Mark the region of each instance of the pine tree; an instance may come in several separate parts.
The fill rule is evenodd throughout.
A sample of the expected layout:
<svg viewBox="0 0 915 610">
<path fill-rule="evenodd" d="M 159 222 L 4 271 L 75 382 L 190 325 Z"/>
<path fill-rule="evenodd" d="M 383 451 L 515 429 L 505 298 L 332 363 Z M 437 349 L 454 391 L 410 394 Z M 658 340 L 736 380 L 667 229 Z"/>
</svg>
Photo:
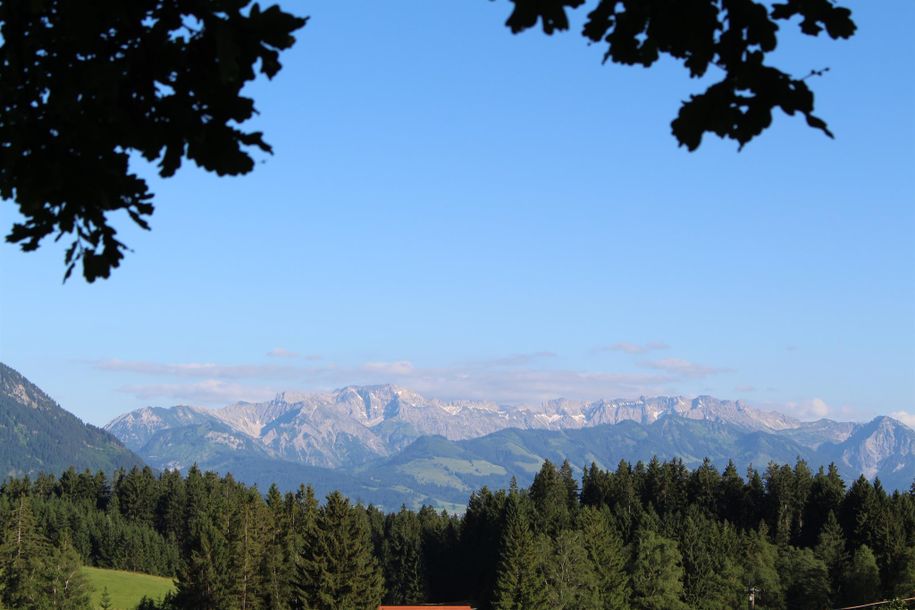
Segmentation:
<svg viewBox="0 0 915 610">
<path fill-rule="evenodd" d="M 370 504 L 363 511 L 366 518 L 374 555 L 383 564 L 382 559 L 384 555 L 385 539 L 385 525 L 386 517 L 383 511 L 377 507 Z"/>
<path fill-rule="evenodd" d="M 756 527 L 765 515 L 766 494 L 764 484 L 762 478 L 757 470 L 751 466 L 748 466 L 743 501 L 743 509 L 742 513 L 744 517 L 744 527 Z"/>
<path fill-rule="evenodd" d="M 534 521 L 532 525 L 537 533 L 545 533 L 554 538 L 560 531 L 569 527 L 571 523 L 572 515 L 571 507 L 574 481 L 571 477 L 571 469 L 566 462 L 562 469 L 558 471 L 550 461 L 546 460 L 532 482 L 529 493 L 535 509 Z"/>
<path fill-rule="evenodd" d="M 166 539 L 171 538 L 177 541 L 182 535 L 184 524 L 184 513 L 187 502 L 184 480 L 178 470 L 166 470 L 160 477 L 159 483 L 160 493 L 156 508 L 156 528 Z"/>
<path fill-rule="evenodd" d="M 690 502 L 698 505 L 701 510 L 708 516 L 715 514 L 717 508 L 721 476 L 712 464 L 710 458 L 705 458 L 700 466 L 693 471 L 689 478 L 688 486 Z"/>
<path fill-rule="evenodd" d="M 820 532 L 814 552 L 817 558 L 824 562 L 829 573 L 832 591 L 837 594 L 844 585 L 844 574 L 848 556 L 845 549 L 846 543 L 842 530 L 834 513 L 830 510 Z"/>
<path fill-rule="evenodd" d="M 559 470 L 560 479 L 561 479 L 566 488 L 566 502 L 570 512 L 574 518 L 580 505 L 579 487 L 570 463 L 566 458 L 563 462 Z"/>
<path fill-rule="evenodd" d="M 745 489 L 744 482 L 739 474 L 733 461 L 729 460 L 721 476 L 719 483 L 719 492 L 717 496 L 717 515 L 719 519 L 726 519 L 738 526 L 745 527 L 749 525 L 744 514 L 744 503 Z"/>
<path fill-rule="evenodd" d="M 637 528 L 636 525 L 644 509 L 640 497 L 637 479 L 629 463 L 621 459 L 610 481 L 610 491 L 607 501 L 617 523 L 622 537 L 627 542 L 631 540 Z"/>
<path fill-rule="evenodd" d="M 780 561 L 779 569 L 786 579 L 785 597 L 788 607 L 797 610 L 821 610 L 829 606 L 831 602 L 831 595 L 828 571 L 825 564 L 817 558 L 810 549 L 798 549 L 794 547 L 784 547 Z"/>
<path fill-rule="evenodd" d="M 845 575 L 844 601 L 848 604 L 860 604 L 878 600 L 880 589 L 880 576 L 876 560 L 872 551 L 867 545 L 861 545 L 854 553 Z"/>
<path fill-rule="evenodd" d="M 348 500 L 337 491 L 328 496 L 326 504 L 318 511 L 315 527 L 308 532 L 298 568 L 298 578 L 296 584 L 299 599 L 306 610 L 376 610 L 384 594 L 382 574 L 375 558 L 365 513 L 362 509 L 351 507 Z"/>
<path fill-rule="evenodd" d="M 766 492 L 765 505 L 767 522 L 772 530 L 775 540 L 780 547 L 786 545 L 790 542 L 794 527 L 794 517 L 797 501 L 794 472 L 791 467 L 785 464 L 780 466 L 772 461 L 767 468 L 765 476 L 765 488 Z"/>
<path fill-rule="evenodd" d="M 267 493 L 266 542 L 260 568 L 260 577 L 263 584 L 260 597 L 262 607 L 266 610 L 288 610 L 293 597 L 292 584 L 293 579 L 294 533 L 292 526 L 291 512 L 293 508 L 292 502 L 286 502 L 275 485 L 271 485 Z"/>
<path fill-rule="evenodd" d="M 389 604 L 406 604 L 420 602 L 426 599 L 426 586 L 424 580 L 421 541 L 421 529 L 418 516 L 403 506 L 398 513 L 389 515 L 385 521 L 384 534 L 384 572 L 387 592 L 385 599 Z"/>
<path fill-rule="evenodd" d="M 798 458 L 793 472 L 794 476 L 793 483 L 793 502 L 791 507 L 792 521 L 792 528 L 791 535 L 794 544 L 799 544 L 803 537 L 805 526 L 805 518 L 806 516 L 805 507 L 808 503 L 813 483 L 813 475 L 808 465 L 805 460 Z"/>
<path fill-rule="evenodd" d="M 81 571 L 81 561 L 68 536 L 64 535 L 52 554 L 49 565 L 50 569 L 47 578 L 46 591 L 52 607 L 56 610 L 83 610 L 89 606 L 90 600 L 91 585 Z"/>
<path fill-rule="evenodd" d="M 563 530 L 551 545 L 552 552 L 545 564 L 544 572 L 547 583 L 547 595 L 548 607 L 552 610 L 598 610 L 602 609 L 599 584 L 596 572 L 585 551 L 581 532 L 574 530 Z M 545 541 L 544 546 L 549 545 L 549 541 Z"/>
<path fill-rule="evenodd" d="M 108 590 L 106 585 L 101 594 L 99 604 L 101 610 L 111 610 L 112 606 L 111 598 Z"/>
<path fill-rule="evenodd" d="M 582 545 L 597 579 L 597 588 L 600 601 L 599 607 L 605 610 L 626 610 L 629 606 L 629 599 L 631 594 L 628 574 L 626 570 L 626 558 L 620 538 L 610 524 L 610 514 L 607 509 L 601 510 L 589 506 L 582 509 L 579 515 L 579 527 L 582 533 Z"/>
<path fill-rule="evenodd" d="M 836 515 L 841 507 L 842 500 L 845 495 L 845 484 L 841 477 L 835 464 L 830 464 L 827 471 L 821 466 L 814 477 L 811 487 L 809 498 L 804 510 L 804 530 L 800 541 L 803 546 L 814 546 L 830 512 Z"/>
<path fill-rule="evenodd" d="M 418 517 L 420 522 L 423 566 L 425 580 L 429 593 L 426 599 L 435 600 L 452 600 L 467 597 L 467 591 L 461 587 L 462 581 L 455 576 L 460 570 L 461 561 L 458 538 L 460 518 L 443 511 L 439 513 L 429 506 L 424 506 L 419 510 Z"/>
<path fill-rule="evenodd" d="M 460 525 L 459 538 L 460 569 L 454 577 L 460 583 L 459 590 L 463 591 L 466 598 L 476 600 L 484 607 L 490 606 L 500 561 L 500 549 L 505 530 L 504 523 L 508 498 L 515 496 L 515 500 L 528 499 L 522 494 L 507 494 L 503 491 L 493 492 L 484 486 L 481 490 L 472 494 Z"/>
<path fill-rule="evenodd" d="M 877 496 L 876 509 L 874 516 L 872 545 L 869 545 L 874 555 L 887 591 L 891 592 L 893 588 L 894 574 L 904 561 L 904 557 L 915 544 L 915 521 L 910 526 L 911 537 L 907 534 L 906 519 L 900 510 L 902 497 L 896 493 L 892 498 L 886 495 L 878 478 L 874 484 Z"/>
<path fill-rule="evenodd" d="M 258 606 L 258 599 L 260 592 L 260 570 L 263 552 L 265 513 L 260 496 L 256 490 L 245 490 L 236 501 L 228 532 L 228 544 L 230 551 L 230 572 L 235 579 L 234 590 L 237 607 L 241 610 L 249 610 Z"/>
<path fill-rule="evenodd" d="M 675 542 L 663 537 L 651 530 L 643 529 L 636 536 L 636 550 L 632 568 L 632 587 L 633 591 L 632 606 L 639 610 L 688 610 L 688 606 L 682 602 L 683 586 L 683 577 L 682 558 Z"/>
<path fill-rule="evenodd" d="M 856 548 L 864 544 L 873 544 L 873 530 L 875 523 L 874 517 L 877 507 L 877 496 L 872 485 L 862 474 L 851 486 L 842 503 L 839 519 L 849 541 L 851 548 Z"/>
<path fill-rule="evenodd" d="M 743 589 L 733 557 L 737 539 L 734 533 L 727 524 L 721 526 L 702 515 L 696 506 L 682 524 L 680 535 L 680 546 L 682 550 L 684 573 L 684 599 L 691 608 L 709 610 L 720 608 L 733 607 L 738 604 L 737 597 Z"/>
<path fill-rule="evenodd" d="M 176 600 L 179 607 L 203 610 L 230 610 L 237 607 L 233 594 L 233 576 L 230 571 L 230 551 L 224 535 L 208 520 L 201 519 L 196 528 L 195 539 L 190 546 L 190 554 L 184 566 L 178 571 Z"/>
<path fill-rule="evenodd" d="M 46 592 L 48 570 L 47 559 L 50 555 L 50 548 L 47 542 L 37 529 L 29 498 L 24 495 L 20 495 L 8 519 L 0 548 L 0 591 L 2 591 L 2 601 L 12 608 L 41 608 L 49 603 Z"/>
<path fill-rule="evenodd" d="M 611 473 L 605 471 L 599 468 L 594 461 L 591 465 L 584 469 L 582 482 L 581 497 L 580 502 L 582 506 L 594 507 L 598 508 L 607 504 L 612 496 L 611 485 Z"/>
<path fill-rule="evenodd" d="M 782 610 L 784 606 L 783 588 L 778 569 L 779 556 L 777 547 L 769 541 L 768 531 L 763 521 L 759 530 L 752 530 L 745 533 L 743 541 L 743 560 L 744 580 L 748 586 L 754 587 L 758 591 L 756 595 L 756 607 L 761 610 Z"/>
<path fill-rule="evenodd" d="M 538 543 L 530 528 L 527 516 L 521 508 L 518 493 L 513 493 L 509 497 L 506 509 L 506 516 L 492 607 L 496 610 L 537 610 L 548 607 L 546 585 L 543 570 L 544 552 L 543 545 Z"/>
<path fill-rule="evenodd" d="M 891 593 L 901 598 L 915 597 L 915 545 L 910 545 L 900 556 L 893 567 L 889 584 L 889 588 Z"/>
</svg>

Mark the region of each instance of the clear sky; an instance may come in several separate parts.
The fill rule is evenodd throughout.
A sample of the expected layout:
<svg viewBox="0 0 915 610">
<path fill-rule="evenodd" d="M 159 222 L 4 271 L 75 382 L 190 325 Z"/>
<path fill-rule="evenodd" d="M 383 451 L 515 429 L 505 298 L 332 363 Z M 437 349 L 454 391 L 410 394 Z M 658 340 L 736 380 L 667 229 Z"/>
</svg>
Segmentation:
<svg viewBox="0 0 915 610">
<path fill-rule="evenodd" d="M 148 234 L 119 223 L 132 252 L 110 280 L 87 285 L 78 276 L 62 286 L 62 248 L 49 243 L 37 253 L 23 254 L 10 244 L 0 244 L 0 358 L 43 387 L 67 409 L 98 426 L 137 406 L 187 404 L 218 406 L 240 399 L 261 400 L 283 390 L 329 389 L 349 384 L 394 382 L 430 396 L 535 402 L 550 397 L 591 398 L 706 393 L 809 418 L 865 419 L 879 413 L 915 414 L 915 86 L 911 70 L 915 49 L 915 4 L 908 0 L 852 3 L 860 33 L 844 42 L 785 35 L 777 58 L 797 75 L 828 66 L 828 74 L 812 80 L 818 111 L 838 137 L 831 141 L 796 117 L 777 115 L 773 127 L 738 154 L 735 145 L 708 138 L 695 154 L 678 148 L 668 126 L 683 98 L 704 88 L 671 62 L 647 70 L 600 64 L 601 51 L 573 33 L 547 38 L 537 31 L 513 37 L 503 25 L 511 4 L 478 0 L 367 2 L 323 0 L 287 5 L 312 16 L 277 79 L 250 87 L 262 115 L 255 122 L 276 150 L 245 178 L 218 178 L 187 164 L 173 180 L 152 179 L 157 208 Z M 5 232 L 17 217 L 11 204 L 2 204 L 0 220 Z"/>
</svg>

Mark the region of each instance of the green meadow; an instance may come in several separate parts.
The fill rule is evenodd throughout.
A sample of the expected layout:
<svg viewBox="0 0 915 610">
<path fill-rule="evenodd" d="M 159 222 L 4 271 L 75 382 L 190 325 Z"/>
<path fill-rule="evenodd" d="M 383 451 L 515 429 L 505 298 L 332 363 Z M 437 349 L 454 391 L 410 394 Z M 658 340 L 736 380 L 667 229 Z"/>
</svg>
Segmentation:
<svg viewBox="0 0 915 610">
<path fill-rule="evenodd" d="M 173 579 L 139 573 L 90 567 L 83 567 L 84 571 L 94 589 L 92 596 L 93 608 L 98 608 L 103 590 L 107 587 L 113 609 L 128 610 L 135 608 L 143 596 L 160 600 L 168 592 L 174 589 Z"/>
</svg>

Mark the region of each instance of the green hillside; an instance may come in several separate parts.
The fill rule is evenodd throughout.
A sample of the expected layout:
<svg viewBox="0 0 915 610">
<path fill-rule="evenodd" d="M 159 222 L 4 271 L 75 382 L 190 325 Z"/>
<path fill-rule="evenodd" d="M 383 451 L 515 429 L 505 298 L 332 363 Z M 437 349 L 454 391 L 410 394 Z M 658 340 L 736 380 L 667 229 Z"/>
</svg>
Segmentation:
<svg viewBox="0 0 915 610">
<path fill-rule="evenodd" d="M 154 599 L 160 599 L 167 593 L 174 590 L 174 583 L 172 579 L 138 573 L 90 567 L 83 568 L 94 589 L 92 597 L 93 608 L 98 608 L 103 591 L 107 588 L 113 609 L 124 610 L 133 610 L 144 596 Z"/>
<path fill-rule="evenodd" d="M 39 472 L 59 473 L 71 466 L 80 471 L 86 469 L 111 472 L 117 469 L 143 465 L 142 460 L 126 448 L 109 433 L 87 424 L 62 408 L 44 392 L 12 368 L 0 363 L 0 480 L 10 476 L 34 475 Z"/>
</svg>

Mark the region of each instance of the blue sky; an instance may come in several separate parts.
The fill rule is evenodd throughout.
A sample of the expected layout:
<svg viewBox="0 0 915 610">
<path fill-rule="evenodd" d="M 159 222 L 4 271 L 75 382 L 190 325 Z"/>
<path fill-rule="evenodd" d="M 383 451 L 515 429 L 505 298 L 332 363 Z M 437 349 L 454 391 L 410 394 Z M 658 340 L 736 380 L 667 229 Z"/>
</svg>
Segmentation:
<svg viewBox="0 0 915 610">
<path fill-rule="evenodd" d="M 796 117 L 777 116 L 773 128 L 742 150 L 709 138 L 695 154 L 678 148 L 668 129 L 681 100 L 703 88 L 670 62 L 648 70 L 600 64 L 601 48 L 588 46 L 578 34 L 512 36 L 503 26 L 510 3 L 460 0 L 376 3 L 321 0 L 305 4 L 311 19 L 275 80 L 250 87 L 262 115 L 251 125 L 263 130 L 276 152 L 243 178 L 217 178 L 187 164 L 173 180 L 151 179 L 157 208 L 148 234 L 119 223 L 132 252 L 110 280 L 86 286 L 78 277 L 62 286 L 62 249 L 51 243 L 32 255 L 0 245 L 0 358 L 43 387 L 66 408 L 96 425 L 141 405 L 193 404 L 217 406 L 240 399 L 259 400 L 283 390 L 329 389 L 352 383 L 394 382 L 431 396 L 535 402 L 550 397 L 587 398 L 706 393 L 810 418 L 866 419 L 878 413 L 915 414 L 915 79 L 910 78 L 915 4 L 902 0 L 852 4 L 860 32 L 846 43 L 786 35 L 778 52 L 780 65 L 798 75 L 829 66 L 826 76 L 812 80 L 818 111 L 838 137 L 831 141 Z M 13 205 L 0 205 L 2 227 L 16 221 Z"/>
</svg>

